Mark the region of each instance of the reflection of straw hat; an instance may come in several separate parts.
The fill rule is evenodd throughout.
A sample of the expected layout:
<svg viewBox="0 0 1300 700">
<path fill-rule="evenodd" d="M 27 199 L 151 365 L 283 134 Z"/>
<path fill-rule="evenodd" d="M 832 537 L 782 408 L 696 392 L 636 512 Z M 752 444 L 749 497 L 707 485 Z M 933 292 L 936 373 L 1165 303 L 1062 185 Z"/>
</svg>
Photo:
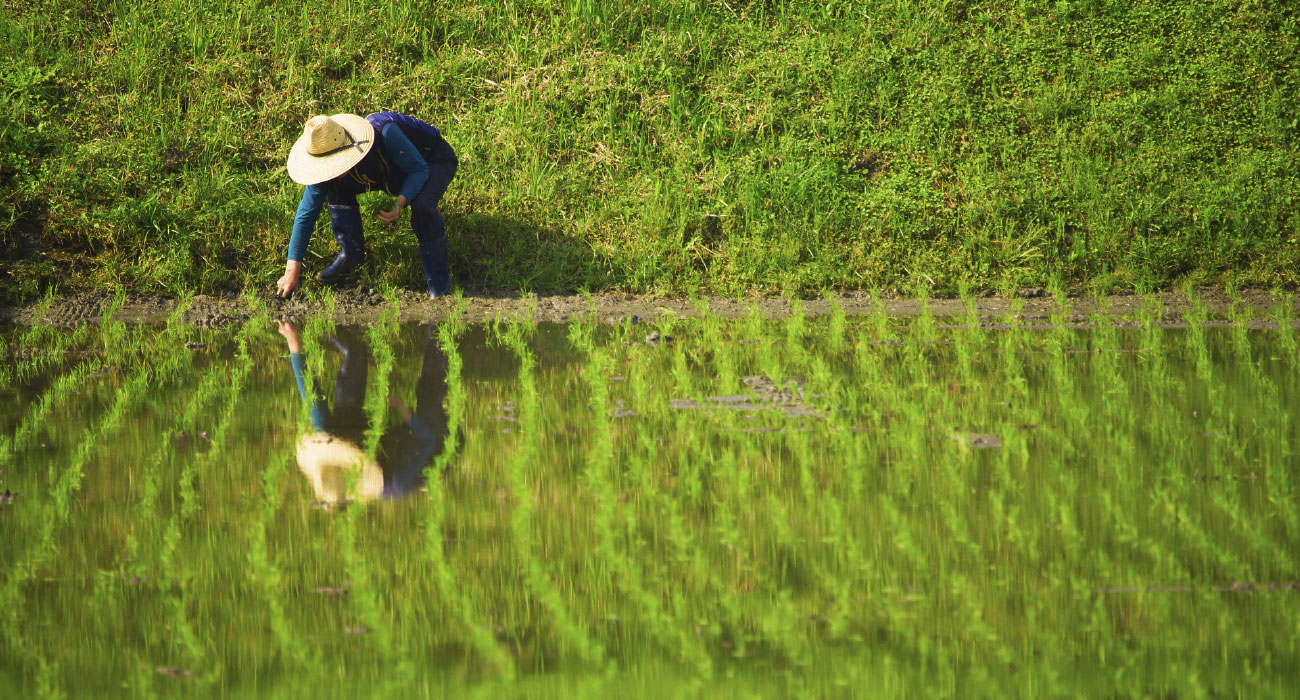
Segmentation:
<svg viewBox="0 0 1300 700">
<path fill-rule="evenodd" d="M 305 124 L 303 133 L 293 146 L 287 160 L 288 173 L 295 182 L 306 185 L 316 184 L 330 180 L 342 174 L 361 161 L 373 144 L 374 136 L 373 128 L 365 118 L 352 114 L 342 113 L 331 116 L 320 115 L 310 118 Z"/>
<path fill-rule="evenodd" d="M 301 436 L 297 444 L 297 459 L 300 470 L 308 477 L 319 500 L 333 504 L 343 502 L 351 496 L 362 502 L 376 499 L 382 494 L 384 482 L 383 473 L 378 464 L 353 443 L 324 432 Z M 354 491 L 350 493 L 347 488 L 351 471 L 357 472 Z"/>
</svg>

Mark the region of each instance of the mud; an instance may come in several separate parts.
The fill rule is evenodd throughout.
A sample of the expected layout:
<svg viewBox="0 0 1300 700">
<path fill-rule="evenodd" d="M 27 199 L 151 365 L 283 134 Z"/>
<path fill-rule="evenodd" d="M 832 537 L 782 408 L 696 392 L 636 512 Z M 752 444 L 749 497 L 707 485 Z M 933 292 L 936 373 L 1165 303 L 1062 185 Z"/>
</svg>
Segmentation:
<svg viewBox="0 0 1300 700">
<path fill-rule="evenodd" d="M 651 322 L 667 317 L 696 317 L 705 306 L 711 314 L 724 318 L 747 317 L 755 307 L 768 318 L 789 317 L 796 302 L 783 297 L 770 296 L 685 298 L 646 296 L 607 291 L 591 295 L 524 295 L 514 292 L 488 292 L 465 296 L 459 307 L 455 299 L 446 297 L 431 301 L 416 292 L 404 291 L 388 296 L 362 285 L 335 289 L 331 300 L 300 294 L 286 301 L 267 291 L 250 294 L 198 295 L 185 300 L 155 295 L 132 297 L 112 313 L 115 320 L 158 324 L 175 315 L 183 322 L 206 327 L 221 327 L 246 320 L 265 307 L 273 318 L 302 318 L 325 314 L 342 324 L 370 324 L 396 311 L 397 320 L 418 322 L 443 320 L 456 313 L 469 322 L 497 319 L 527 319 L 560 322 L 586 316 L 607 324 Z M 974 299 L 981 327 L 993 329 L 1016 327 L 1054 327 L 1059 321 L 1068 326 L 1088 327 L 1098 312 L 1120 320 L 1132 316 L 1154 301 L 1161 304 L 1163 326 L 1185 326 L 1184 315 L 1196 307 L 1183 292 L 1165 292 L 1142 296 L 1123 294 L 1100 298 L 1083 295 L 1068 295 L 1064 311 L 1053 297 L 1038 290 L 1026 290 L 1014 296 L 985 296 Z M 35 303 L 24 306 L 0 307 L 0 321 L 67 326 L 100 321 L 113 306 L 113 296 L 105 292 L 54 299 L 53 303 Z M 797 301 L 809 318 L 828 315 L 832 300 L 850 317 L 873 314 L 879 309 L 892 316 L 917 316 L 923 303 L 915 297 L 880 295 L 862 291 L 840 291 L 827 297 Z M 1235 300 L 1218 288 L 1195 289 L 1198 302 L 1204 305 L 1211 319 L 1227 314 L 1234 304 L 1250 309 L 1258 327 L 1268 327 L 1268 316 L 1280 299 L 1267 289 L 1239 292 Z M 963 325 L 951 319 L 967 315 L 966 302 L 951 295 L 925 301 L 942 328 Z M 667 342 L 657 336 L 647 342 Z"/>
<path fill-rule="evenodd" d="M 186 678 L 192 678 L 196 675 L 193 671 L 179 667 L 161 665 L 156 667 L 156 674 L 164 676 Z"/>
<path fill-rule="evenodd" d="M 1259 584 L 1247 582 L 1239 582 L 1229 585 L 1212 586 L 1207 589 L 1214 592 L 1237 592 L 1241 593 L 1260 592 L 1277 592 L 1300 591 L 1300 581 L 1294 582 L 1270 583 Z M 1148 592 L 1174 592 L 1189 593 L 1197 590 L 1190 586 L 1125 586 L 1121 587 L 1094 588 L 1095 592 L 1106 594 Z"/>
</svg>

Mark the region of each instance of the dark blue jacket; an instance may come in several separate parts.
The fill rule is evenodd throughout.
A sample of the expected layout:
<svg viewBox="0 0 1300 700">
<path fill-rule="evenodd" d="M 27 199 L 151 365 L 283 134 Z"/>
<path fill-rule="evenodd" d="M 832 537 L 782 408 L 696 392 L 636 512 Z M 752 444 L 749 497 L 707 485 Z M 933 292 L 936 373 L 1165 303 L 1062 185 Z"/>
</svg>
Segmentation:
<svg viewBox="0 0 1300 700">
<path fill-rule="evenodd" d="M 301 261 L 324 203 L 355 205 L 357 194 L 377 190 L 405 197 L 409 206 L 417 198 L 429 176 L 429 162 L 455 159 L 455 153 L 436 127 L 411 116 L 391 111 L 372 113 L 365 118 L 374 129 L 374 142 L 364 158 L 345 173 L 327 182 L 307 186 L 299 203 L 289 244 L 287 259 Z"/>
</svg>

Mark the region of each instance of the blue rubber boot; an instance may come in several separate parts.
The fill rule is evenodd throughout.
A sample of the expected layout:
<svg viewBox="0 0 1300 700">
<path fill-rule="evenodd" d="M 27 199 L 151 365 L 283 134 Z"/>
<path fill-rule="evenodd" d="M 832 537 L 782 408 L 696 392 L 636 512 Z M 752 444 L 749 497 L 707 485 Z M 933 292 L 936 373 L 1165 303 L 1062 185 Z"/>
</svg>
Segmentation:
<svg viewBox="0 0 1300 700">
<path fill-rule="evenodd" d="M 446 236 L 444 235 L 436 239 L 419 243 L 421 261 L 426 275 L 426 281 L 430 300 L 450 293 L 450 282 L 446 248 Z"/>
<path fill-rule="evenodd" d="M 358 206 L 348 205 L 328 205 L 333 233 L 340 247 L 340 253 L 333 263 L 319 273 L 318 278 L 322 283 L 331 284 L 339 282 L 349 273 L 361 265 L 364 260 L 365 250 L 363 230 Z"/>
</svg>

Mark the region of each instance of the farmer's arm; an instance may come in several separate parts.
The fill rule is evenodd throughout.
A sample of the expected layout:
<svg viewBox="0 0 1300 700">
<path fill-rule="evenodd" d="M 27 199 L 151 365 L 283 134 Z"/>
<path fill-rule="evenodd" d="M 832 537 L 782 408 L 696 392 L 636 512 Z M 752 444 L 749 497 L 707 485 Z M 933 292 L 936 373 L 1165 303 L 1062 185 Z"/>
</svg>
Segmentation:
<svg viewBox="0 0 1300 700">
<path fill-rule="evenodd" d="M 395 208 L 391 211 L 382 211 L 378 214 L 380 219 L 389 223 L 396 221 L 404 207 L 416 198 L 429 177 L 429 167 L 427 162 L 397 124 L 391 122 L 384 125 L 382 133 L 385 151 L 391 161 L 400 169 L 407 174 L 397 198 Z"/>
<path fill-rule="evenodd" d="M 304 190 L 295 218 L 289 245 L 285 273 L 276 285 L 279 293 L 286 296 L 291 293 L 298 287 L 302 264 L 302 260 L 321 210 L 326 200 L 325 189 L 319 185 L 309 185 Z"/>
<path fill-rule="evenodd" d="M 279 332 L 286 340 L 290 355 L 291 365 L 301 398 L 304 403 L 310 402 L 310 410 L 313 426 L 316 430 L 321 431 L 326 429 L 326 407 L 324 401 L 320 399 L 311 402 L 308 393 L 304 376 L 305 370 L 305 359 L 303 355 L 297 327 L 291 322 L 281 321 L 278 325 Z"/>
</svg>

